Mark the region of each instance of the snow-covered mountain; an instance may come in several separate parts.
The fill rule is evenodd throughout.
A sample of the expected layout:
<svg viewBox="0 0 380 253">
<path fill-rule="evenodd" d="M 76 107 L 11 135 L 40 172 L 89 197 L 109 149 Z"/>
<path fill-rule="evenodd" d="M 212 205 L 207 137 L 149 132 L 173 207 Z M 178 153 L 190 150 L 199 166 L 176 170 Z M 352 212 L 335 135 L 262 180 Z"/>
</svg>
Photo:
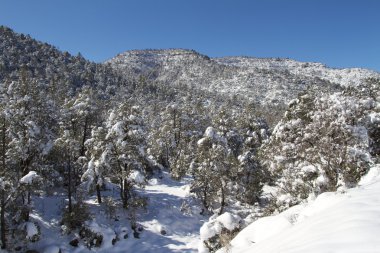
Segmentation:
<svg viewBox="0 0 380 253">
<path fill-rule="evenodd" d="M 314 90 L 320 92 L 329 92 L 338 90 L 341 86 L 358 85 L 365 79 L 371 77 L 380 77 L 379 73 L 369 70 L 356 68 L 352 69 L 335 69 L 329 68 L 320 63 L 307 63 L 286 59 L 269 58 L 265 59 L 246 57 L 235 57 L 213 58 L 200 54 L 192 50 L 178 49 L 170 49 L 166 50 L 138 50 L 130 51 L 120 54 L 106 62 L 126 75 L 142 75 L 148 78 L 168 85 L 185 84 L 191 87 L 232 95 L 238 95 L 249 99 L 253 102 L 261 104 L 285 104 L 303 90 Z"/>
<path fill-rule="evenodd" d="M 340 69 L 334 68 L 330 68 L 321 63 L 309 62 L 301 62 L 290 59 L 272 58 L 263 58 L 241 57 L 226 57 L 215 59 L 218 63 L 242 68 L 246 68 L 251 70 L 255 68 L 260 69 L 283 71 L 288 71 L 293 75 L 309 77 L 317 77 L 323 80 L 342 85 L 343 86 L 359 86 L 363 79 L 373 77 L 380 77 L 380 73 L 371 70 L 359 68 L 346 68 Z"/>
</svg>

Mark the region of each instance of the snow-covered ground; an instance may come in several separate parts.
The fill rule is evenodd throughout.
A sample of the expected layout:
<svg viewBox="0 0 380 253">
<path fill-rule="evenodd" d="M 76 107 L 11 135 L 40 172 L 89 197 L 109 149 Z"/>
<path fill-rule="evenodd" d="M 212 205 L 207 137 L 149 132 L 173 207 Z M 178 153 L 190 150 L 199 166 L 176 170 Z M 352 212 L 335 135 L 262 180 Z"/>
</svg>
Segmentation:
<svg viewBox="0 0 380 253">
<path fill-rule="evenodd" d="M 380 165 L 371 168 L 367 175 L 363 177 L 358 187 L 342 192 L 322 194 L 307 204 L 295 206 L 277 215 L 259 219 L 241 231 L 231 242 L 231 246 L 228 251 L 234 253 L 252 252 L 259 253 L 317 253 L 326 252 L 347 253 L 380 252 Z M 219 250 L 220 253 L 226 250 Z"/>
<path fill-rule="evenodd" d="M 117 219 L 110 219 L 105 211 L 105 206 L 96 203 L 96 197 L 92 196 L 85 200 L 94 219 L 88 224 L 92 229 L 101 232 L 104 238 L 100 248 L 94 248 L 90 250 L 81 243 L 78 247 L 73 247 L 69 243 L 72 239 L 79 236 L 73 233 L 66 235 L 62 235 L 60 225 L 62 208 L 67 202 L 65 194 L 58 191 L 48 196 L 34 197 L 33 201 L 34 209 L 30 219 L 39 225 L 41 232 L 41 240 L 29 244 L 29 249 L 35 249 L 42 253 L 62 253 L 97 252 L 101 253 L 110 252 L 197 252 L 200 244 L 200 237 L 199 232 L 202 224 L 209 219 L 199 214 L 200 210 L 194 204 L 193 199 L 189 193 L 189 178 L 179 181 L 172 180 L 167 172 L 151 179 L 145 189 L 139 192 L 149 198 L 148 210 L 139 212 L 137 219 L 143 229 L 139 238 L 134 238 L 129 219 L 125 210 L 121 209 L 117 212 Z M 380 164 L 371 168 L 368 174 L 362 178 L 358 187 L 334 193 L 324 193 L 307 203 L 295 206 L 277 215 L 258 219 L 240 232 L 231 242 L 228 252 L 237 253 L 251 252 L 266 253 L 342 252 L 346 253 L 373 252 L 380 252 Z M 223 223 L 234 221 L 236 216 L 227 213 L 215 219 Z M 120 240 L 112 246 L 111 240 L 118 233 Z M 117 191 L 109 190 L 102 195 L 117 195 Z M 124 232 L 128 233 L 127 239 L 119 236 Z M 218 253 L 224 253 L 228 250 L 222 249 Z"/>
<path fill-rule="evenodd" d="M 68 243 L 79 235 L 74 234 L 62 235 L 60 225 L 62 209 L 67 202 L 65 193 L 56 192 L 50 196 L 34 197 L 34 209 L 30 219 L 41 227 L 41 240 L 34 243 L 29 243 L 29 249 L 36 249 L 42 253 L 58 253 L 59 249 L 64 253 L 95 252 L 153 252 L 157 253 L 172 252 L 196 252 L 199 244 L 199 229 L 207 217 L 199 215 L 199 210 L 191 205 L 193 199 L 189 193 L 189 179 L 178 181 L 172 180 L 167 172 L 159 176 L 152 179 L 141 193 L 149 198 L 149 203 L 146 211 L 140 211 L 137 216 L 137 221 L 143 228 L 139 239 L 134 237 L 126 211 L 120 208 L 117 214 L 117 219 L 110 219 L 106 212 L 103 204 L 99 205 L 96 201 L 97 197 L 93 196 L 85 200 L 94 219 L 88 225 L 94 230 L 101 232 L 104 238 L 101 247 L 90 250 L 84 246 L 74 247 Z M 128 231 L 128 239 L 121 238 L 112 246 L 111 239 L 115 234 L 119 234 L 124 231 Z M 118 196 L 116 191 L 110 190 L 101 194 Z"/>
</svg>

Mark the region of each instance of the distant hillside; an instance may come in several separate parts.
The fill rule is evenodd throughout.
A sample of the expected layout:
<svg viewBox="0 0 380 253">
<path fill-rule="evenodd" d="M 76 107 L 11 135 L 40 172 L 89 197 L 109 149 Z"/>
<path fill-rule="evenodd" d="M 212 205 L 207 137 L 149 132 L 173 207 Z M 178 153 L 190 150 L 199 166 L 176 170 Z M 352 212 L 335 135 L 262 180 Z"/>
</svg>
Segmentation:
<svg viewBox="0 0 380 253">
<path fill-rule="evenodd" d="M 330 82 L 339 84 L 343 86 L 359 86 L 363 79 L 370 77 L 380 77 L 380 73 L 370 70 L 358 68 L 343 68 L 345 69 L 330 68 L 321 63 L 301 62 L 289 59 L 271 58 L 235 57 L 215 58 L 218 63 L 242 68 L 255 69 L 253 68 L 272 70 L 285 71 L 289 71 L 291 74 L 308 77 L 317 77 Z"/>
<path fill-rule="evenodd" d="M 37 41 L 26 35 L 15 33 L 8 27 L 0 26 L 0 82 L 19 79 L 21 72 L 27 73 L 28 77 L 47 84 L 54 83 L 73 94 L 77 88 L 85 85 L 99 88 L 109 94 L 114 94 L 121 86 L 125 87 L 133 83 L 136 88 L 136 80 L 142 76 L 160 86 L 174 88 L 174 92 L 178 87 L 187 87 L 193 90 L 209 92 L 230 97 L 237 96 L 256 104 L 284 107 L 287 103 L 301 92 L 307 90 L 319 93 L 328 93 L 339 90 L 344 86 L 358 86 L 365 78 L 374 77 L 380 78 L 380 74 L 369 70 L 356 68 L 352 69 L 335 69 L 329 68 L 319 63 L 305 63 L 287 59 L 270 58 L 265 59 L 246 57 L 235 57 L 213 58 L 200 54 L 193 50 L 179 49 L 168 49 L 164 50 L 156 49 L 127 51 L 109 60 L 104 64 L 97 64 L 84 59 L 81 55 L 73 56 L 66 52 L 62 52 L 49 44 Z"/>
<path fill-rule="evenodd" d="M 53 82 L 63 88 L 65 88 L 72 93 L 78 88 L 86 85 L 103 89 L 107 87 L 117 86 L 127 82 L 121 76 L 114 74 L 112 69 L 102 64 L 97 64 L 84 59 L 81 55 L 73 56 L 66 52 L 62 52 L 53 46 L 36 40 L 27 35 L 15 33 L 9 28 L 0 25 L 0 82 L 16 80 L 19 79 L 22 72 L 30 79 L 49 84 Z"/>
<path fill-rule="evenodd" d="M 319 63 L 304 63 L 286 59 L 263 59 L 244 57 L 209 58 L 192 50 L 178 49 L 170 49 L 166 50 L 138 50 L 130 51 L 120 54 L 106 62 L 125 75 L 142 75 L 152 80 L 171 85 L 181 83 L 199 89 L 217 92 L 232 95 L 239 95 L 259 104 L 269 104 L 284 105 L 302 91 L 307 90 L 312 90 L 323 93 L 340 90 L 341 86 L 359 85 L 361 81 L 369 77 L 380 77 L 379 73 L 363 69 L 330 69 Z"/>
</svg>

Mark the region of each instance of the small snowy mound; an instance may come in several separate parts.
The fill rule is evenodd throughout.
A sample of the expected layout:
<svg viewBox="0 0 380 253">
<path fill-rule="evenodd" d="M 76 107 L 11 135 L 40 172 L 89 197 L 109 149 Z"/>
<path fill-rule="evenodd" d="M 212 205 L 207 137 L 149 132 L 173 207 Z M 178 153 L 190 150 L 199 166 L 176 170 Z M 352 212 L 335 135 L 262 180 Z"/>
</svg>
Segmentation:
<svg viewBox="0 0 380 253">
<path fill-rule="evenodd" d="M 202 240 L 202 241 L 207 240 L 212 237 L 220 233 L 221 233 L 222 229 L 225 228 L 231 231 L 232 230 L 239 226 L 240 220 L 241 220 L 239 216 L 227 212 L 215 218 L 215 216 L 212 216 L 208 222 L 204 223 L 202 227 L 200 229 L 200 236 Z"/>
<path fill-rule="evenodd" d="M 114 230 L 107 226 L 101 225 L 100 225 L 94 221 L 89 221 L 91 222 L 86 222 L 86 228 L 90 229 L 93 233 L 98 234 L 102 236 L 102 240 L 101 247 L 103 249 L 111 248 L 113 245 L 112 241 L 116 238 L 116 235 Z"/>
<path fill-rule="evenodd" d="M 25 184 L 32 184 L 33 182 L 34 181 L 39 177 L 37 173 L 34 171 L 30 171 L 29 173 L 20 179 L 20 183 Z"/>
<path fill-rule="evenodd" d="M 208 253 L 209 251 L 204 242 L 208 240 L 217 235 L 222 233 L 223 229 L 227 229 L 229 231 L 233 231 L 234 229 L 239 227 L 241 219 L 239 216 L 227 212 L 217 217 L 216 216 L 212 216 L 208 222 L 204 223 L 202 227 L 200 228 L 200 232 L 201 242 L 199 246 L 199 252 L 202 253 Z"/>
<path fill-rule="evenodd" d="M 295 206 L 280 214 L 275 216 L 262 218 L 254 222 L 238 234 L 231 242 L 232 247 L 228 250 L 233 253 L 242 252 L 271 253 L 281 252 L 286 253 L 298 253 L 343 252 L 347 253 L 370 252 L 380 252 L 380 242 L 379 238 L 380 232 L 380 166 L 374 166 L 361 180 L 358 187 L 349 190 L 345 193 L 325 193 L 320 195 L 315 201 L 303 206 L 301 205 Z"/>
<path fill-rule="evenodd" d="M 26 222 L 25 225 L 26 234 L 26 238 L 30 240 L 34 240 L 37 235 L 38 237 L 39 232 L 37 226 L 32 222 Z"/>
</svg>

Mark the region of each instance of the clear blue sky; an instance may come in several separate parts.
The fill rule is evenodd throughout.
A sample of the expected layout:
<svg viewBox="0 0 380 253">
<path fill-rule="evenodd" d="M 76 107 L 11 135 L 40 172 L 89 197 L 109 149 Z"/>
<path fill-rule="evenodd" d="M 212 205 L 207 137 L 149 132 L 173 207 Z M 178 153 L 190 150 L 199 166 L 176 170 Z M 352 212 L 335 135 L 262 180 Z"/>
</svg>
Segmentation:
<svg viewBox="0 0 380 253">
<path fill-rule="evenodd" d="M 286 57 L 304 61 L 314 61 L 321 62 L 333 67 L 364 67 L 380 71 L 380 0 L 169 0 L 2 0 L 0 6 L 0 24 L 8 26 L 17 32 L 26 33 L 37 39 L 54 45 L 60 49 L 75 54 L 79 52 L 90 60 L 100 62 L 126 50 L 152 48 L 185 48 L 194 49 L 211 57 L 243 55 L 261 57 Z"/>
</svg>

